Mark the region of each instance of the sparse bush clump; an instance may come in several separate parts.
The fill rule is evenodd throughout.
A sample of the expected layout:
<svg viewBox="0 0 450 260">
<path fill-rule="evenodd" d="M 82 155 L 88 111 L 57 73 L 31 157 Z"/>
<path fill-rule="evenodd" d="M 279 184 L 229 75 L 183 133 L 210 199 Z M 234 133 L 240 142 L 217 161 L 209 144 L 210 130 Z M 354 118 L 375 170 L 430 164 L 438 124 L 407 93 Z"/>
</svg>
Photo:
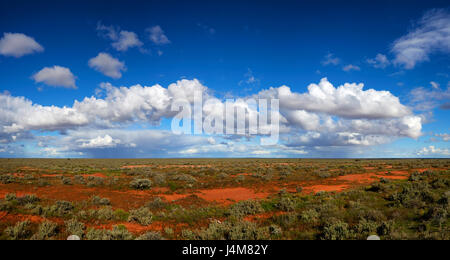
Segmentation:
<svg viewBox="0 0 450 260">
<path fill-rule="evenodd" d="M 107 234 L 109 231 L 101 229 L 89 229 L 86 235 L 86 239 L 89 240 L 108 240 L 108 234 Z"/>
<path fill-rule="evenodd" d="M 87 179 L 87 186 L 90 187 L 95 187 L 104 185 L 104 178 L 95 176 L 89 176 Z"/>
<path fill-rule="evenodd" d="M 91 215 L 94 215 L 97 219 L 106 221 L 113 220 L 115 216 L 113 209 L 109 206 L 106 206 L 92 212 Z"/>
<path fill-rule="evenodd" d="M 50 239 L 58 234 L 58 226 L 56 223 L 48 221 L 44 221 L 44 222 L 40 224 L 38 229 L 37 233 L 33 235 L 34 236 L 30 239 L 37 240 L 45 240 Z"/>
<path fill-rule="evenodd" d="M 30 224 L 31 224 L 29 220 L 24 221 L 16 223 L 16 225 L 15 226 L 7 227 L 5 231 L 5 232 L 10 239 L 15 240 L 19 240 L 28 239 L 32 234 L 31 230 L 30 229 Z"/>
<path fill-rule="evenodd" d="M 42 178 L 39 178 L 38 182 L 38 186 L 41 187 L 51 186 L 50 185 L 50 183 L 46 180 Z"/>
<path fill-rule="evenodd" d="M 0 174 L 0 183 L 4 184 L 8 184 L 16 182 L 15 181 L 15 180 L 14 176 L 13 176 L 9 174 Z"/>
<path fill-rule="evenodd" d="M 326 224 L 323 228 L 322 239 L 327 240 L 344 240 L 350 237 L 350 232 L 348 224 L 339 220 L 335 220 L 335 221 Z"/>
<path fill-rule="evenodd" d="M 332 173 L 321 171 L 317 173 L 317 176 L 320 178 L 329 178 L 333 175 L 330 174 Z"/>
<path fill-rule="evenodd" d="M 166 176 L 162 174 L 157 174 L 153 177 L 153 181 L 154 181 L 156 185 L 164 185 L 166 182 Z"/>
<path fill-rule="evenodd" d="M 74 175 L 74 179 L 75 183 L 80 184 L 85 184 L 86 182 L 84 176 L 80 175 L 76 175 L 75 177 Z"/>
<path fill-rule="evenodd" d="M 192 184 L 197 182 L 197 179 L 190 175 L 184 174 L 179 174 L 175 175 L 172 179 L 176 181 L 181 181 L 185 182 L 190 183 Z"/>
<path fill-rule="evenodd" d="M 310 209 L 301 213 L 300 218 L 304 223 L 306 223 L 310 224 L 315 223 L 319 220 L 320 214 L 314 209 Z"/>
<path fill-rule="evenodd" d="M 231 206 L 228 213 L 229 215 L 234 216 L 240 218 L 245 216 L 250 215 L 258 214 L 264 212 L 264 210 L 259 202 L 252 200 L 248 200 L 246 201 L 242 201 L 235 204 Z"/>
<path fill-rule="evenodd" d="M 146 204 L 146 208 L 147 207 L 150 209 L 162 209 L 166 207 L 167 205 L 160 197 L 156 197 L 154 200 Z"/>
<path fill-rule="evenodd" d="M 148 179 L 135 179 L 130 183 L 130 187 L 134 189 L 141 190 L 147 190 L 151 188 L 152 182 Z"/>
<path fill-rule="evenodd" d="M 160 232 L 148 232 L 142 235 L 135 239 L 138 240 L 164 240 Z"/>
<path fill-rule="evenodd" d="M 361 236 L 364 238 L 371 234 L 373 234 L 377 231 L 378 225 L 377 223 L 373 221 L 369 221 L 365 219 L 361 219 L 358 224 L 354 227 L 355 233 Z"/>
<path fill-rule="evenodd" d="M 62 180 L 62 183 L 65 185 L 72 185 L 72 179 L 68 177 L 64 177 Z"/>
<path fill-rule="evenodd" d="M 280 237 L 282 234 L 282 228 L 276 225 L 271 225 L 269 228 L 270 235 L 274 236 L 275 237 Z"/>
<path fill-rule="evenodd" d="M 152 223 L 153 215 L 148 208 L 143 207 L 138 209 L 130 211 L 130 215 L 128 221 L 131 222 L 136 222 L 142 225 L 146 226 L 151 224 Z"/>
<path fill-rule="evenodd" d="M 96 205 L 100 205 L 105 206 L 111 205 L 111 203 L 109 199 L 107 198 L 102 198 L 98 196 L 94 196 L 91 198 L 92 204 Z"/>
<path fill-rule="evenodd" d="M 84 223 L 80 222 L 75 219 L 71 219 L 71 220 L 65 222 L 66 230 L 69 235 L 76 235 L 81 238 L 85 237 L 84 236 L 84 233 L 85 227 Z"/>
<path fill-rule="evenodd" d="M 133 235 L 128 231 L 126 227 L 122 225 L 117 225 L 119 226 L 114 226 L 112 230 L 108 232 L 107 233 L 107 240 L 131 240 L 133 239 Z"/>
<path fill-rule="evenodd" d="M 296 204 L 295 200 L 288 196 L 282 196 L 279 201 L 276 205 L 277 208 L 283 211 L 294 211 L 296 208 Z"/>
<path fill-rule="evenodd" d="M 222 222 L 224 223 L 216 222 L 210 224 L 208 228 L 200 231 L 198 234 L 198 238 L 205 240 L 261 240 L 266 239 L 270 236 L 269 229 L 264 227 L 260 228 L 254 223 L 249 222 L 245 221 L 240 221 L 238 222 Z"/>
<path fill-rule="evenodd" d="M 432 225 L 440 227 L 442 225 L 447 221 L 448 221 L 448 210 L 440 206 L 434 206 L 436 207 L 431 207 L 425 215 L 424 218 L 429 221 L 430 221 Z"/>
<path fill-rule="evenodd" d="M 86 235 L 87 240 L 131 240 L 133 239 L 133 235 L 127 230 L 125 226 L 121 225 L 117 226 L 114 226 L 112 230 L 93 229 L 89 229 Z"/>
<path fill-rule="evenodd" d="M 73 212 L 74 207 L 72 203 L 67 201 L 57 201 L 55 204 L 49 207 L 41 208 L 43 207 L 38 207 L 34 210 L 40 215 L 49 216 L 56 216 L 63 217 L 69 215 Z"/>
</svg>

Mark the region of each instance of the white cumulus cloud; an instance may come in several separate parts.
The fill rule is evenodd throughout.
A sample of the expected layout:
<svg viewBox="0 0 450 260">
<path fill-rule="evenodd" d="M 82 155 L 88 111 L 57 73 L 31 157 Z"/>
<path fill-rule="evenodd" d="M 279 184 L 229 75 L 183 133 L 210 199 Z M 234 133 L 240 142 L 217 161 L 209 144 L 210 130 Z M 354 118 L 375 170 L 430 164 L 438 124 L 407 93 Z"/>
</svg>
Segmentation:
<svg viewBox="0 0 450 260">
<path fill-rule="evenodd" d="M 39 139 L 40 147 L 52 149 L 60 154 L 72 152 L 101 157 L 108 151 L 118 157 L 125 156 L 127 151 L 135 154 L 142 150 L 147 157 L 153 154 L 164 154 L 169 155 L 175 151 L 197 152 L 196 154 L 230 154 L 243 155 L 263 150 L 260 145 L 252 144 L 251 148 L 246 144 L 223 143 L 220 139 L 236 140 L 252 138 L 246 134 L 235 135 L 215 135 L 202 138 L 194 136 L 177 136 L 169 131 L 130 130 L 129 126 L 156 126 L 165 118 L 172 119 L 177 112 L 170 110 L 174 100 L 183 99 L 193 103 L 195 91 L 203 95 L 203 120 L 216 113 L 223 115 L 225 105 L 224 101 L 213 96 L 210 90 L 199 81 L 184 79 L 171 84 L 166 88 L 158 84 L 151 86 L 136 85 L 128 87 L 117 87 L 107 83 L 103 83 L 97 95 L 74 101 L 71 107 L 43 106 L 21 97 L 14 97 L 7 93 L 0 93 L 0 142 L 4 144 L 15 143 L 22 140 Z M 401 103 L 398 98 L 387 91 L 365 90 L 363 84 L 347 83 L 335 88 L 325 77 L 317 84 L 309 84 L 307 93 L 294 92 L 287 86 L 265 90 L 252 97 L 257 98 L 278 98 L 280 102 L 280 132 L 282 139 L 277 147 L 271 147 L 271 156 L 282 154 L 304 154 L 317 147 L 368 146 L 386 143 L 401 137 L 418 138 L 422 133 L 422 119 Z M 247 124 L 251 117 L 259 112 L 242 99 L 237 99 L 232 103 L 233 107 L 245 108 L 249 113 L 245 119 Z M 34 136 L 33 130 L 44 133 L 48 131 L 58 131 L 63 133 L 45 140 L 40 136 Z M 234 111 L 226 111 L 228 116 Z M 268 128 L 274 127 L 269 123 Z M 259 131 L 260 136 L 265 134 Z"/>
<path fill-rule="evenodd" d="M 159 25 L 157 25 L 147 29 L 147 31 L 149 34 L 149 38 L 154 44 L 159 45 L 165 45 L 170 43 L 170 41 L 162 29 Z"/>
<path fill-rule="evenodd" d="M 121 143 L 121 141 L 117 139 L 113 139 L 110 135 L 106 134 L 105 136 L 99 136 L 95 138 L 88 140 L 82 140 L 84 139 L 77 140 L 77 143 L 80 143 L 80 147 L 83 148 L 105 148 L 114 147 Z"/>
<path fill-rule="evenodd" d="M 44 83 L 49 86 L 58 87 L 71 88 L 76 89 L 77 87 L 75 83 L 75 77 L 69 69 L 64 67 L 58 66 L 51 67 L 46 67 L 41 70 L 32 76 L 36 83 Z"/>
<path fill-rule="evenodd" d="M 375 68 L 379 68 L 383 69 L 390 65 L 390 62 L 386 56 L 386 55 L 381 54 L 377 54 L 375 58 L 371 59 L 367 59 L 367 63 L 368 63 L 371 65 Z"/>
<path fill-rule="evenodd" d="M 28 54 L 31 54 L 37 52 L 41 52 L 45 49 L 31 37 L 21 33 L 4 33 L 3 38 L 0 39 L 0 54 L 6 56 L 10 56 L 18 58 Z"/>
<path fill-rule="evenodd" d="M 412 114 L 410 109 L 402 104 L 399 99 L 388 91 L 379 91 L 372 89 L 364 90 L 364 84 L 346 83 L 338 87 L 334 87 L 326 78 L 322 78 L 319 84 L 309 84 L 307 93 L 298 93 L 292 92 L 290 88 L 286 86 L 282 86 L 278 88 L 272 88 L 262 91 L 258 95 L 261 97 L 271 97 L 280 99 L 280 107 L 292 110 L 304 110 L 310 112 L 319 112 L 349 118 L 384 118 L 401 117 Z"/>
<path fill-rule="evenodd" d="M 97 30 L 104 35 L 104 36 L 112 41 L 111 46 L 118 51 L 126 51 L 131 48 L 136 47 L 141 47 L 143 44 L 139 39 L 138 35 L 134 32 L 123 30 L 118 29 L 113 26 L 106 26 L 98 22 Z"/>
<path fill-rule="evenodd" d="M 107 76 L 112 78 L 117 79 L 122 77 L 122 71 L 126 71 L 125 63 L 120 61 L 109 54 L 107 53 L 100 53 L 95 57 L 90 59 L 88 63 L 89 67 L 90 67 L 98 71 Z"/>
<path fill-rule="evenodd" d="M 430 146 L 426 147 L 423 147 L 419 152 L 418 150 L 417 155 L 422 156 L 450 156 L 450 152 L 449 149 L 445 148 L 438 148 L 434 146 Z"/>
</svg>

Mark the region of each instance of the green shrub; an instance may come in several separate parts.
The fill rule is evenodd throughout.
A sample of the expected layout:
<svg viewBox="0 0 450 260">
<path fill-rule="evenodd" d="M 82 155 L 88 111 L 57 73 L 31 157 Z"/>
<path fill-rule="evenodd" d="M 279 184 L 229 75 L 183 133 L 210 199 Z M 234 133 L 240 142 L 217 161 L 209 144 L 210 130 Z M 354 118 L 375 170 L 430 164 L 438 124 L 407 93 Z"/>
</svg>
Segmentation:
<svg viewBox="0 0 450 260">
<path fill-rule="evenodd" d="M 394 224 L 392 222 L 386 221 L 384 221 L 378 226 L 377 231 L 378 235 L 382 236 L 386 236 L 390 235 L 393 229 Z"/>
<path fill-rule="evenodd" d="M 154 181 L 156 185 L 164 185 L 166 182 L 166 176 L 162 174 L 158 174 L 153 177 L 153 181 Z"/>
<path fill-rule="evenodd" d="M 85 184 L 86 182 L 84 176 L 80 175 L 76 175 L 75 177 L 74 175 L 74 179 L 75 183 L 81 184 Z"/>
<path fill-rule="evenodd" d="M 442 225 L 447 221 L 448 221 L 448 210 L 440 206 L 433 206 L 435 207 L 431 207 L 425 215 L 425 219 L 431 221 L 432 225 L 440 227 Z"/>
<path fill-rule="evenodd" d="M 4 199 L 6 200 L 4 201 L 12 201 L 17 200 L 17 197 L 15 193 L 8 193 L 9 194 L 6 194 Z"/>
<path fill-rule="evenodd" d="M 30 227 L 31 222 L 28 220 L 25 221 L 16 223 L 15 226 L 7 227 L 5 230 L 6 235 L 11 239 L 15 240 L 19 240 L 28 239 L 32 234 Z"/>
<path fill-rule="evenodd" d="M 108 235 L 109 231 L 101 229 L 88 229 L 88 231 L 86 234 L 86 239 L 89 240 L 109 240 L 109 236 Z"/>
<path fill-rule="evenodd" d="M 260 228 L 254 223 L 249 222 L 245 221 L 241 221 L 237 222 L 222 222 L 224 223 L 217 222 L 211 223 L 207 229 L 201 230 L 198 234 L 199 238 L 205 240 L 259 240 L 268 239 L 270 235 L 268 228 Z"/>
<path fill-rule="evenodd" d="M 322 239 L 327 240 L 344 240 L 348 238 L 349 238 L 350 234 L 351 234 L 347 223 L 343 222 L 339 220 L 335 220 L 335 221 L 326 224 L 323 228 Z"/>
<path fill-rule="evenodd" d="M 93 196 L 91 199 L 92 204 L 97 205 L 107 206 L 111 204 L 110 200 L 107 198 L 102 198 L 98 196 Z"/>
<path fill-rule="evenodd" d="M 306 210 L 301 213 L 300 218 L 304 223 L 310 224 L 318 222 L 320 215 L 317 211 L 313 209 L 308 209 L 310 210 Z"/>
<path fill-rule="evenodd" d="M 113 229 L 111 230 L 93 229 L 89 229 L 85 237 L 89 240 L 131 240 L 133 239 L 133 235 L 127 230 L 125 226 L 121 225 L 117 226 L 113 226 Z"/>
<path fill-rule="evenodd" d="M 0 183 L 7 184 L 14 183 L 15 181 L 15 180 L 14 176 L 13 176 L 9 174 L 0 174 Z"/>
<path fill-rule="evenodd" d="M 133 235 L 128 231 L 126 227 L 122 225 L 117 225 L 119 226 L 114 226 L 112 230 L 106 233 L 107 235 L 108 240 L 131 240 L 133 239 Z"/>
<path fill-rule="evenodd" d="M 272 225 L 269 227 L 269 231 L 270 235 L 279 238 L 277 237 L 281 237 L 282 233 L 282 228 L 276 225 Z"/>
<path fill-rule="evenodd" d="M 154 200 L 146 204 L 146 208 L 147 207 L 150 209 L 161 209 L 165 208 L 168 204 L 163 201 L 160 197 L 155 197 Z"/>
<path fill-rule="evenodd" d="M 34 204 L 40 201 L 40 200 L 36 195 L 32 194 L 33 195 L 26 195 L 22 197 L 17 198 L 18 201 L 20 205 L 33 204 Z"/>
<path fill-rule="evenodd" d="M 88 181 L 87 186 L 90 187 L 95 187 L 104 185 L 104 178 L 95 176 L 88 176 L 87 179 L 87 183 Z"/>
<path fill-rule="evenodd" d="M 142 207 L 140 208 L 135 210 L 131 210 L 130 213 L 130 215 L 128 219 L 129 222 L 136 222 L 142 225 L 146 226 L 151 224 L 152 223 L 153 215 L 148 208 L 144 207 Z"/>
<path fill-rule="evenodd" d="M 39 178 L 38 182 L 38 186 L 41 187 L 51 186 L 50 185 L 50 184 L 47 180 L 40 178 Z"/>
<path fill-rule="evenodd" d="M 135 179 L 130 183 L 130 187 L 134 189 L 141 190 L 146 190 L 151 188 L 152 182 L 148 179 Z"/>
<path fill-rule="evenodd" d="M 242 201 L 235 204 L 231 206 L 228 212 L 229 215 L 234 216 L 240 218 L 245 217 L 243 216 L 258 214 L 264 212 L 264 210 L 259 202 L 252 200 L 248 200 L 246 201 Z"/>
<path fill-rule="evenodd" d="M 138 240 L 164 240 L 160 232 L 148 232 L 142 235 L 135 239 Z"/>
<path fill-rule="evenodd" d="M 69 235 L 76 235 L 81 238 L 85 237 L 84 236 L 85 227 L 84 223 L 80 222 L 75 219 L 71 219 L 71 220 L 65 222 L 66 230 Z"/>
<path fill-rule="evenodd" d="M 297 214 L 292 212 L 293 213 L 290 213 L 278 215 L 273 216 L 272 219 L 273 223 L 277 224 L 286 229 L 287 229 L 297 224 L 299 217 Z"/>
<path fill-rule="evenodd" d="M 64 177 L 62 180 L 62 183 L 65 185 L 72 185 L 72 179 L 68 177 Z"/>
<path fill-rule="evenodd" d="M 192 184 L 197 182 L 197 179 L 190 175 L 184 174 L 178 174 L 174 176 L 173 175 L 172 180 L 178 181 L 182 181 L 185 182 L 190 183 Z"/>
<path fill-rule="evenodd" d="M 72 203 L 67 201 L 57 201 L 55 204 L 49 207 L 37 209 L 41 211 L 40 215 L 51 216 L 56 216 L 63 217 L 72 213 L 74 208 L 74 207 Z"/>
<path fill-rule="evenodd" d="M 58 226 L 56 223 L 49 221 L 44 221 L 44 222 L 40 224 L 38 229 L 37 233 L 33 235 L 32 239 L 35 240 L 46 240 L 51 238 L 57 235 L 58 233 Z"/>
<path fill-rule="evenodd" d="M 287 196 L 282 196 L 279 201 L 276 205 L 277 208 L 283 211 L 294 211 L 296 208 L 296 202 L 291 197 Z"/>
<path fill-rule="evenodd" d="M 164 233 L 169 236 L 173 236 L 174 232 L 175 231 L 171 228 L 167 227 L 164 229 Z"/>
<path fill-rule="evenodd" d="M 92 213 L 96 214 L 95 215 L 97 219 L 106 221 L 113 220 L 115 216 L 113 209 L 109 206 L 104 206 L 106 207 L 103 207 Z"/>
<path fill-rule="evenodd" d="M 192 231 L 190 230 L 182 230 L 181 235 L 182 238 L 188 240 L 193 240 L 198 239 L 197 235 Z"/>
<path fill-rule="evenodd" d="M 376 232 L 379 226 L 376 222 L 372 221 L 369 221 L 365 219 L 363 219 L 359 221 L 359 222 L 354 228 L 356 234 L 362 236 L 362 238 L 367 237 L 367 236 Z"/>
<path fill-rule="evenodd" d="M 126 221 L 127 221 L 129 217 L 129 213 L 121 209 L 118 209 L 114 211 L 114 215 L 117 220 Z"/>
</svg>

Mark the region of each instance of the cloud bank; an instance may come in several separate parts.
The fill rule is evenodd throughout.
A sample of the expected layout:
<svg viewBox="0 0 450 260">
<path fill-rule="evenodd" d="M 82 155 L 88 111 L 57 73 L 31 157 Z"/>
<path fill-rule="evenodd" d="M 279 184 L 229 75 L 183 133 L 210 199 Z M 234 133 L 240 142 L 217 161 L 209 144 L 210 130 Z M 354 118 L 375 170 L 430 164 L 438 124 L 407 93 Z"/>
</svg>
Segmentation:
<svg viewBox="0 0 450 260">
<path fill-rule="evenodd" d="M 204 136 L 176 135 L 164 128 L 161 124 L 166 119 L 172 119 L 176 112 L 171 110 L 172 103 L 181 97 L 193 103 L 195 90 L 201 92 L 204 99 L 203 111 L 204 119 L 216 113 L 223 112 L 224 101 L 212 95 L 212 91 L 197 80 L 181 80 L 171 84 L 166 88 L 158 84 L 151 86 L 136 85 L 128 87 L 116 87 L 109 83 L 102 83 L 97 96 L 87 97 L 80 101 L 75 100 L 71 107 L 46 106 L 36 104 L 23 97 L 15 97 L 6 93 L 0 94 L 0 144 L 13 145 L 25 140 L 41 144 L 36 149 L 43 153 L 47 152 L 49 156 L 77 155 L 101 157 L 133 155 L 152 156 L 160 155 L 173 156 L 230 155 L 231 148 L 235 155 L 247 155 L 276 157 L 281 155 L 300 156 L 322 147 L 367 147 L 390 142 L 398 138 L 418 138 L 421 134 L 422 124 L 421 117 L 416 115 L 396 97 L 389 92 L 365 89 L 363 84 L 349 83 L 335 87 L 324 77 L 318 84 L 310 84 L 306 93 L 293 92 L 288 86 L 267 89 L 248 97 L 242 97 L 234 102 L 234 106 L 245 106 L 250 114 L 258 112 L 243 102 L 246 98 L 279 98 L 280 104 L 281 140 L 279 144 L 269 147 L 261 147 L 258 142 L 253 142 L 262 135 L 249 136 L 245 133 L 241 135 L 220 135 Z M 60 134 L 54 135 L 54 130 Z"/>
</svg>

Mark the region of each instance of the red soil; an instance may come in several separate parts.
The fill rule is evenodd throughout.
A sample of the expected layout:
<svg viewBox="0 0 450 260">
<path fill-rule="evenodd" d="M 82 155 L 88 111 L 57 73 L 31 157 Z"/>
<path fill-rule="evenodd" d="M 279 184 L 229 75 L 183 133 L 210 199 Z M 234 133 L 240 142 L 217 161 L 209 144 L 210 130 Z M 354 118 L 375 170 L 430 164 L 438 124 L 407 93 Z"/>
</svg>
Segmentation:
<svg viewBox="0 0 450 260">
<path fill-rule="evenodd" d="M 194 195 L 203 200 L 209 202 L 214 202 L 219 203 L 223 205 L 229 205 L 235 202 L 252 199 L 263 199 L 268 197 L 272 193 L 266 192 L 257 192 L 251 189 L 242 187 L 238 187 L 234 188 L 208 189 L 197 190 L 187 194 L 158 194 L 158 196 L 162 197 L 170 202 L 181 200 L 193 195 Z"/>
<path fill-rule="evenodd" d="M 214 202 L 218 202 L 225 205 L 231 204 L 235 202 L 252 199 L 263 199 L 269 196 L 271 193 L 260 192 L 256 192 L 251 189 L 240 187 L 234 188 L 211 189 L 203 190 L 199 190 L 197 194 L 199 197 L 207 201 Z"/>
<path fill-rule="evenodd" d="M 27 220 L 33 223 L 41 223 L 43 222 L 48 219 L 39 216 L 34 215 L 18 214 L 9 214 L 6 212 L 1 212 L 0 210 L 0 219 L 2 222 L 11 223 L 15 223 Z M 59 224 L 63 224 L 64 222 L 63 220 L 56 218 L 50 218 L 47 220 L 50 220 L 54 222 Z"/>
<path fill-rule="evenodd" d="M 83 177 L 92 177 L 90 176 L 94 177 L 107 178 L 107 176 L 105 174 L 101 173 L 96 173 L 92 174 L 82 174 Z"/>
<path fill-rule="evenodd" d="M 278 216 L 286 214 L 285 212 L 269 212 L 267 213 L 258 214 L 254 215 L 247 216 L 243 219 L 246 221 L 253 222 L 263 221 L 270 218 L 274 216 Z"/>
<path fill-rule="evenodd" d="M 123 166 L 120 168 L 125 169 L 143 168 L 147 168 L 156 167 L 161 169 L 170 168 L 196 168 L 211 167 L 211 165 L 126 165 L 128 166 Z"/>
<path fill-rule="evenodd" d="M 87 224 L 87 227 L 98 229 L 112 230 L 113 226 L 122 225 L 126 227 L 128 231 L 136 235 L 137 234 L 142 234 L 146 232 L 153 231 L 163 231 L 166 227 L 170 227 L 175 230 L 179 231 L 184 228 L 188 226 L 187 224 L 183 223 L 172 224 L 160 222 L 154 222 L 147 226 L 143 226 L 139 224 L 135 223 L 123 222 L 112 222 L 107 224 L 97 225 Z"/>
<path fill-rule="evenodd" d="M 44 187 L 34 187 L 30 189 L 29 186 L 17 184 L 0 184 L 0 197 L 4 197 L 7 193 L 16 193 L 17 196 L 22 196 L 28 194 L 35 194 L 40 198 L 54 200 L 63 200 L 75 202 L 79 201 L 88 200 L 95 195 L 110 199 L 113 207 L 116 208 L 121 208 L 126 210 L 136 208 L 142 206 L 156 195 L 150 191 L 137 191 L 133 190 L 123 191 L 113 190 L 101 187 L 95 187 L 91 188 L 81 185 L 74 185 L 70 186 L 60 185 L 56 185 Z"/>
<path fill-rule="evenodd" d="M 39 176 L 44 177 L 61 177 L 64 175 L 62 174 L 42 174 Z"/>
<path fill-rule="evenodd" d="M 323 191 L 326 192 L 342 192 L 350 188 L 350 185 L 312 185 L 314 186 L 305 187 L 303 188 L 303 192 L 306 193 L 315 193 Z"/>
<path fill-rule="evenodd" d="M 159 231 L 163 230 L 163 224 L 160 222 L 154 222 L 151 224 L 147 226 L 143 226 L 139 224 L 135 223 L 123 222 L 112 222 L 110 223 L 98 225 L 93 225 L 89 224 L 86 226 L 91 227 L 97 229 L 103 229 L 112 230 L 113 226 L 122 225 L 126 227 L 128 231 L 135 234 L 139 234 L 144 233 L 150 231 Z"/>
</svg>

